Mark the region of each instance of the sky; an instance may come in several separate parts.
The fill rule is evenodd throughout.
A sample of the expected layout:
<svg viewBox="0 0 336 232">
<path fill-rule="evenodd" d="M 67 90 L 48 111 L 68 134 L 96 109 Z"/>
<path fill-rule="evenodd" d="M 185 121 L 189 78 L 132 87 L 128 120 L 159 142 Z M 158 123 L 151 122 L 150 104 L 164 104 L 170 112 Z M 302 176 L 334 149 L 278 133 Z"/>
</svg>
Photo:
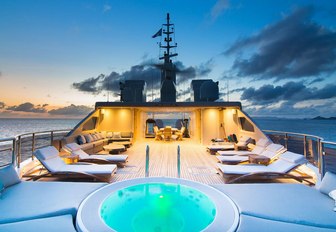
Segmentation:
<svg viewBox="0 0 336 232">
<path fill-rule="evenodd" d="M 252 116 L 261 117 L 309 118 L 321 115 L 325 117 L 336 116 L 336 1 L 282 0 L 271 1 L 257 0 L 196 0 L 192 1 L 178 0 L 87 1 L 73 0 L 1 0 L 0 8 L 0 117 L 48 117 L 52 118 L 81 117 L 92 110 L 96 101 L 119 101 L 119 81 L 135 79 L 144 79 L 147 83 L 148 92 L 147 101 L 157 100 L 160 76 L 157 66 L 161 52 L 158 45 L 162 37 L 152 38 L 165 21 L 166 13 L 170 13 L 171 20 L 174 25 L 177 57 L 173 59 L 177 67 L 178 73 L 177 79 L 178 101 L 188 101 L 190 97 L 190 84 L 192 79 L 212 79 L 219 82 L 221 100 L 241 101 L 244 110 Z"/>
</svg>

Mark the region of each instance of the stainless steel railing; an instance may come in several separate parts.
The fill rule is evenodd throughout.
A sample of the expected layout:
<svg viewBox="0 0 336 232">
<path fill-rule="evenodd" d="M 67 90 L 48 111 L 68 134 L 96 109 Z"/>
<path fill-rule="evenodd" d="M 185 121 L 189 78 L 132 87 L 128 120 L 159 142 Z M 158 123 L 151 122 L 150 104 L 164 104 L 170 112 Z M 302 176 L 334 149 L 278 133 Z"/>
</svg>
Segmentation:
<svg viewBox="0 0 336 232">
<path fill-rule="evenodd" d="M 7 163 L 11 163 L 15 165 L 19 168 L 22 161 L 28 158 L 34 159 L 33 154 L 36 149 L 46 146 L 51 145 L 57 146 L 56 142 L 60 144 L 61 139 L 71 130 L 69 129 L 63 129 L 59 130 L 55 130 L 43 131 L 28 133 L 21 134 L 11 138 L 6 138 L 0 139 L 0 166 Z M 4 157 L 2 153 L 11 152 L 11 157 Z"/>
<path fill-rule="evenodd" d="M 180 161 L 181 157 L 180 152 L 180 145 L 178 145 L 177 150 L 177 177 L 180 178 L 180 168 L 181 164 Z"/>
<path fill-rule="evenodd" d="M 327 171 L 336 171 L 336 142 L 332 142 L 326 141 L 321 137 L 314 135 L 299 133 L 281 131 L 267 130 L 262 130 L 275 142 L 284 145 L 288 150 L 294 152 L 301 153 L 312 163 L 317 166 L 322 178 Z"/>
<path fill-rule="evenodd" d="M 146 160 L 145 173 L 145 177 L 148 177 L 149 175 L 149 147 L 147 144 L 146 149 Z"/>
</svg>

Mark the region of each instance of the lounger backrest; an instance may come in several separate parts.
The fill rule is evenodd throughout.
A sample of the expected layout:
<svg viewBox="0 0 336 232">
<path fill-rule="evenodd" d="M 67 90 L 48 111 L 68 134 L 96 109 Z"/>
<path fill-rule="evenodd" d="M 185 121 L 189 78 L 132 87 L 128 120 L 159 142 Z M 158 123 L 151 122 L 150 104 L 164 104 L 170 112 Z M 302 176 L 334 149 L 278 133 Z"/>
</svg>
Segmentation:
<svg viewBox="0 0 336 232">
<path fill-rule="evenodd" d="M 239 141 L 238 140 L 237 146 L 247 146 L 247 144 L 251 141 L 251 137 L 245 135 L 241 135 L 243 136 L 240 136 Z"/>
<path fill-rule="evenodd" d="M 91 157 L 89 157 L 90 155 L 83 151 L 80 146 L 76 143 L 69 143 L 71 144 L 66 144 L 64 147 L 70 151 L 71 151 L 72 156 L 73 155 L 78 155 L 80 159 L 86 159 Z"/>
<path fill-rule="evenodd" d="M 81 149 L 77 150 L 73 151 L 72 150 L 71 155 L 78 155 L 79 157 L 79 159 L 85 159 L 90 158 L 90 155 L 86 153 L 86 152 Z"/>
<path fill-rule="evenodd" d="M 303 155 L 297 154 L 292 152 L 286 151 L 286 152 L 280 155 L 278 160 L 275 161 L 266 167 L 271 171 L 274 172 L 286 173 L 290 171 L 296 167 L 307 162 Z"/>
<path fill-rule="evenodd" d="M 263 138 L 259 139 L 256 143 L 256 146 L 265 147 L 267 147 L 270 143 L 271 145 L 271 141 L 267 139 Z"/>
<path fill-rule="evenodd" d="M 285 151 L 286 150 L 283 145 L 279 144 L 272 143 L 270 144 L 266 147 L 266 150 L 277 153 L 281 153 Z"/>
<path fill-rule="evenodd" d="M 34 153 L 34 155 L 48 171 L 53 172 L 61 171 L 62 167 L 66 165 L 64 161 L 60 158 L 58 150 L 54 147 L 52 146 L 48 146 L 48 147 L 41 148 L 36 150 Z"/>
<path fill-rule="evenodd" d="M 259 155 L 263 152 L 265 151 L 265 147 L 260 146 L 256 145 L 251 152 L 254 154 L 258 154 Z"/>
<path fill-rule="evenodd" d="M 261 155 L 265 156 L 271 159 L 274 159 L 279 155 L 285 151 L 287 150 L 282 146 L 283 145 L 277 144 L 272 143 L 266 147 L 264 151 L 259 155 Z"/>
<path fill-rule="evenodd" d="M 64 146 L 67 150 L 72 151 L 80 150 L 81 149 L 80 145 L 79 145 L 76 143 L 71 143 L 67 144 Z"/>
</svg>

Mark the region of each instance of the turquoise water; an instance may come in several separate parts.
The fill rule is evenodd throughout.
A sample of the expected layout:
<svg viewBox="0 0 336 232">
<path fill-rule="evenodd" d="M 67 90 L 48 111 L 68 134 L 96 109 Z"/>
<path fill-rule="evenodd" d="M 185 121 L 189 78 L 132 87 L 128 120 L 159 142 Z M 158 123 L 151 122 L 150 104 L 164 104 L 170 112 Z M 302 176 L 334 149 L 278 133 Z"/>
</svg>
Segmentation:
<svg viewBox="0 0 336 232">
<path fill-rule="evenodd" d="M 101 207 L 101 217 L 106 224 L 115 230 L 120 232 L 127 231 L 156 232 L 186 232 L 201 231 L 214 221 L 216 213 L 216 209 L 214 204 L 208 196 L 199 191 L 189 187 L 182 185 L 167 183 L 147 183 L 124 188 L 113 193 L 104 201 Z"/>
</svg>

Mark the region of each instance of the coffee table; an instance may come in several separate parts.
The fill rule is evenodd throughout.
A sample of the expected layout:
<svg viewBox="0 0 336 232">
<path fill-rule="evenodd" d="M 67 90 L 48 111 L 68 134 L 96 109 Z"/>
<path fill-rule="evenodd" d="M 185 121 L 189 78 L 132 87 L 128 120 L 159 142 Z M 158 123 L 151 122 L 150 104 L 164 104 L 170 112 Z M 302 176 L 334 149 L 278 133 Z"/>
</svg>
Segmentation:
<svg viewBox="0 0 336 232">
<path fill-rule="evenodd" d="M 124 145 L 111 143 L 110 144 L 103 146 L 104 150 L 109 152 L 109 154 L 117 154 L 121 152 L 124 152 L 126 149 Z"/>
<path fill-rule="evenodd" d="M 127 148 L 129 148 L 130 147 L 132 143 L 129 141 L 120 141 L 118 142 L 113 142 L 113 144 L 123 145 Z"/>
<path fill-rule="evenodd" d="M 254 154 L 250 154 L 249 157 L 249 161 L 250 163 L 259 164 L 268 165 L 270 161 L 270 158 L 266 157 L 266 156 Z"/>
</svg>

